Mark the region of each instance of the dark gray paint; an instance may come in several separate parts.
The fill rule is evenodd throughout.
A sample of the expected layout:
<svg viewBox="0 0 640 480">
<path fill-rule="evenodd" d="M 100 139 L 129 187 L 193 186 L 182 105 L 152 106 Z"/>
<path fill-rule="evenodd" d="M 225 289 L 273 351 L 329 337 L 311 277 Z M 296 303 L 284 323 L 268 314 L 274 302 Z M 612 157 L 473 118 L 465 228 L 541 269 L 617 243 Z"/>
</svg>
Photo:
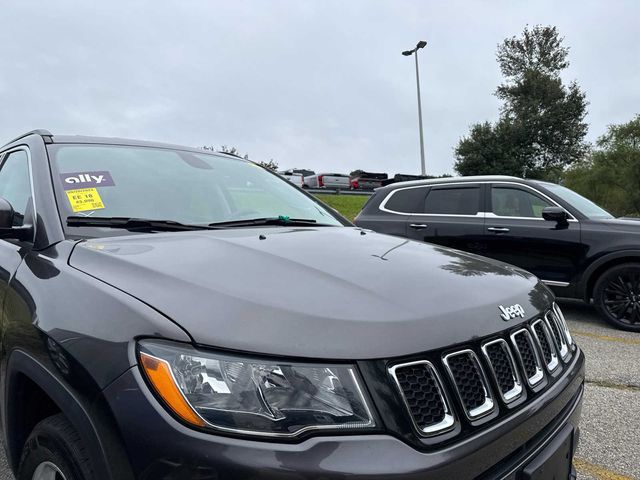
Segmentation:
<svg viewBox="0 0 640 480">
<path fill-rule="evenodd" d="M 342 359 L 385 358 L 419 352 L 492 334 L 505 328 L 497 306 L 522 304 L 529 319 L 551 304 L 552 296 L 534 277 L 515 272 L 512 268 L 462 253 L 374 233 L 363 234 L 356 228 L 325 227 L 321 228 L 271 228 L 142 235 L 91 240 L 78 245 L 71 256 L 70 265 L 126 292 L 159 310 L 183 326 L 199 344 L 276 355 Z"/>
</svg>

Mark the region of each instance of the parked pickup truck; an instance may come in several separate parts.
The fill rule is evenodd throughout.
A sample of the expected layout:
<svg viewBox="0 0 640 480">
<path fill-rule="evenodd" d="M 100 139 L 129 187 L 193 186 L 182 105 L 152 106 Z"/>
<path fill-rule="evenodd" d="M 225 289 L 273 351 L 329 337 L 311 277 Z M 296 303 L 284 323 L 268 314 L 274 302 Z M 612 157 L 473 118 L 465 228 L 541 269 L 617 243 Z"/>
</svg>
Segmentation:
<svg viewBox="0 0 640 480">
<path fill-rule="evenodd" d="M 406 174 L 396 173 L 392 178 L 388 178 L 382 181 L 382 186 L 385 186 L 394 183 L 409 181 L 420 180 L 432 178 L 433 177 L 418 175 Z"/>
<path fill-rule="evenodd" d="M 320 173 L 318 174 L 304 177 L 304 186 L 307 188 L 316 188 L 339 189 L 351 189 L 350 177 L 346 174 L 330 173 Z"/>
<path fill-rule="evenodd" d="M 304 177 L 308 176 L 315 175 L 315 171 L 309 169 L 299 168 L 292 168 L 287 170 L 286 170 L 281 174 L 288 175 L 296 175 L 294 174 L 300 175 Z"/>
<path fill-rule="evenodd" d="M 388 175 L 385 173 L 375 173 L 360 171 L 359 173 L 351 177 L 351 189 L 356 190 L 373 190 L 382 186 L 383 185 L 383 181 L 388 179 Z"/>
<path fill-rule="evenodd" d="M 296 173 L 278 172 L 279 175 L 283 178 L 287 180 L 297 186 L 301 188 L 304 187 L 304 178 L 302 174 Z"/>
</svg>

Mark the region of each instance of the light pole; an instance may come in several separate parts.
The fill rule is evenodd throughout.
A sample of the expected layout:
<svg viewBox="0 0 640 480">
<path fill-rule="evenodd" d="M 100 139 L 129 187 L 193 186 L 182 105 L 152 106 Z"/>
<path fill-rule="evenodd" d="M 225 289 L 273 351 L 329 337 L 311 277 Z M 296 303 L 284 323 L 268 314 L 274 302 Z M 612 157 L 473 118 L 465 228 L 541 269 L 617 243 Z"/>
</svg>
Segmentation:
<svg viewBox="0 0 640 480">
<path fill-rule="evenodd" d="M 415 54 L 416 77 L 417 87 L 418 115 L 419 119 L 420 152 L 421 156 L 421 174 L 426 176 L 426 170 L 424 146 L 421 101 L 419 73 L 418 60 L 418 50 L 423 48 L 427 45 L 427 41 L 419 41 L 414 49 L 401 52 L 403 56 L 409 56 Z"/>
</svg>

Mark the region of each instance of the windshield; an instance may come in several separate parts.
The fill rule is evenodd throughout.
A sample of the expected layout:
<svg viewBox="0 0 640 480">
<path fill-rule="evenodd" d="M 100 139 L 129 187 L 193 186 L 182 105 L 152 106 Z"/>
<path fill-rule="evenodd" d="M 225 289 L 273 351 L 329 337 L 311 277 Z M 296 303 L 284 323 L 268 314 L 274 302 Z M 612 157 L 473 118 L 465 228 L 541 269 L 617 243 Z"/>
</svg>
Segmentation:
<svg viewBox="0 0 640 480">
<path fill-rule="evenodd" d="M 159 220 L 169 220 L 186 224 L 205 224 L 262 218 L 285 218 L 309 220 L 318 224 L 338 226 L 343 224 L 335 215 L 284 180 L 249 161 L 212 154 L 156 148 L 106 145 L 54 145 L 48 145 L 62 219 L 70 216 L 99 217 L 128 217 Z"/>
<path fill-rule="evenodd" d="M 563 186 L 550 183 L 541 183 L 548 190 L 557 195 L 581 213 L 581 214 L 590 219 L 608 219 L 615 218 L 609 213 L 590 200 Z"/>
</svg>

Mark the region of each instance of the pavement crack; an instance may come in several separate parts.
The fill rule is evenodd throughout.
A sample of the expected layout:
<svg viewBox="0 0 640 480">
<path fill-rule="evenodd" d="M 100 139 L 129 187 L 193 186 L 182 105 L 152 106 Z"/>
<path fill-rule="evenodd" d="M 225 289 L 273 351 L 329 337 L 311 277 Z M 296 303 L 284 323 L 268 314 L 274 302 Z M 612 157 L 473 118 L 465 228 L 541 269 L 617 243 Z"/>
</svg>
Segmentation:
<svg viewBox="0 0 640 480">
<path fill-rule="evenodd" d="M 592 338 L 605 341 L 617 343 L 621 343 L 631 345 L 640 345 L 640 339 L 628 338 L 621 337 L 601 334 L 597 333 L 581 331 L 580 330 L 572 329 L 571 331 L 572 335 Z"/>
<path fill-rule="evenodd" d="M 640 391 L 640 385 L 628 384 L 619 384 L 603 380 L 586 380 L 585 383 L 589 385 L 593 385 L 599 387 L 610 388 L 627 391 Z"/>
</svg>

